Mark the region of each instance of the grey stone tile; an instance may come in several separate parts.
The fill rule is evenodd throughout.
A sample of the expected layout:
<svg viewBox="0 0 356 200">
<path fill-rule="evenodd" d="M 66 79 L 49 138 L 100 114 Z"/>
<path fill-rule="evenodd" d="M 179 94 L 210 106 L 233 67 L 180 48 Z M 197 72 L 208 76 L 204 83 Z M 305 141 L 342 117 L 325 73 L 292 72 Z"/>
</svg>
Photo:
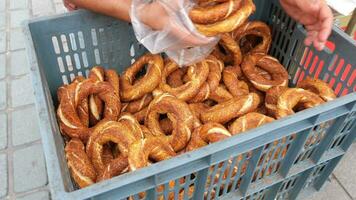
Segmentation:
<svg viewBox="0 0 356 200">
<path fill-rule="evenodd" d="M 7 146 L 7 117 L 5 113 L 0 113 L 0 150 L 6 148 Z"/>
<path fill-rule="evenodd" d="M 6 50 L 6 33 L 3 29 L 3 31 L 0 31 L 0 53 L 4 53 Z"/>
<path fill-rule="evenodd" d="M 34 94 L 32 86 L 32 83 L 29 75 L 25 75 L 18 79 L 12 80 L 11 85 L 11 93 L 12 103 L 12 107 L 16 107 L 29 104 L 34 103 Z"/>
<path fill-rule="evenodd" d="M 0 0 L 0 11 L 4 11 L 6 8 L 6 0 Z"/>
<path fill-rule="evenodd" d="M 21 110 L 17 110 L 13 112 L 11 117 L 12 121 L 12 144 L 16 146 L 17 145 L 19 145 L 38 140 L 40 139 L 40 135 L 37 116 L 35 107 L 34 106 Z"/>
<path fill-rule="evenodd" d="M 28 9 L 29 7 L 29 1 L 27 0 L 11 0 L 10 3 L 10 9 Z"/>
<path fill-rule="evenodd" d="M 57 14 L 61 13 L 65 13 L 67 11 L 63 4 L 64 3 L 56 3 L 55 5 L 55 9 Z"/>
<path fill-rule="evenodd" d="M 1 93 L 0 98 L 0 110 L 5 109 L 7 105 L 7 95 L 6 95 L 7 93 L 6 84 L 5 80 L 1 81 L 0 82 L 0 95 Z"/>
<path fill-rule="evenodd" d="M 352 198 L 356 199 L 356 143 L 354 143 L 350 148 L 346 154 L 342 159 L 339 164 L 336 168 L 334 172 L 335 176 L 338 180 L 344 187 L 352 197 Z"/>
<path fill-rule="evenodd" d="M 51 0 L 32 0 L 32 12 L 34 16 L 44 16 L 49 15 L 54 13 L 54 8 L 53 4 Z"/>
<path fill-rule="evenodd" d="M 6 196 L 8 192 L 8 179 L 7 160 L 7 156 L 4 154 L 0 154 L 0 187 L 0 198 Z"/>
<path fill-rule="evenodd" d="M 20 192 L 29 191 L 29 190 L 43 186 L 47 183 L 47 178 L 44 157 L 42 147 L 40 144 L 38 144 L 19 150 L 15 151 L 13 156 L 14 172 L 14 192 Z"/>
<path fill-rule="evenodd" d="M 344 190 L 342 188 L 337 182 L 334 178 L 331 178 L 331 182 L 326 182 L 322 189 L 320 191 L 310 195 L 309 200 L 351 200 Z"/>
<path fill-rule="evenodd" d="M 47 191 L 39 191 L 41 192 L 36 192 L 25 196 L 19 197 L 17 197 L 17 200 L 48 200 L 50 199 L 49 192 Z"/>
<path fill-rule="evenodd" d="M 24 20 L 26 20 L 30 18 L 30 15 L 28 10 L 13 10 L 15 11 L 11 11 L 10 15 L 12 16 L 10 17 L 11 23 L 11 28 L 21 28 L 21 26 Z"/>
<path fill-rule="evenodd" d="M 5 78 L 6 74 L 6 58 L 5 54 L 0 54 L 0 79 L 1 79 Z"/>
<path fill-rule="evenodd" d="M 28 73 L 30 70 L 25 50 L 21 50 L 19 51 L 11 52 L 10 57 L 10 62 L 11 66 L 10 71 L 11 71 L 11 75 L 20 75 Z"/>
<path fill-rule="evenodd" d="M 0 30 L 4 30 L 6 27 L 6 17 L 5 13 L 1 13 L 1 10 L 0 12 Z"/>
<path fill-rule="evenodd" d="M 21 29 L 14 29 L 11 31 L 10 42 L 10 48 L 13 52 L 13 50 L 24 49 L 25 47 L 25 41 L 24 34 L 23 34 Z"/>
</svg>

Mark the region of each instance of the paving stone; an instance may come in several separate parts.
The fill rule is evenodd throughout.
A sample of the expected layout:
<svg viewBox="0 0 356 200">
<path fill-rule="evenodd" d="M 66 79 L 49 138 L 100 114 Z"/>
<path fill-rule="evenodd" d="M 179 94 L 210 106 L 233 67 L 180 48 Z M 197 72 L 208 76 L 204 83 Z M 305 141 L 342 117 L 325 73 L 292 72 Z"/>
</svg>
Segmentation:
<svg viewBox="0 0 356 200">
<path fill-rule="evenodd" d="M 342 159 L 336 168 L 334 172 L 334 174 L 338 180 L 344 187 L 352 197 L 354 199 L 356 199 L 356 148 L 356 143 L 354 143 L 350 148 L 346 154 Z"/>
<path fill-rule="evenodd" d="M 5 113 L 0 113 L 0 150 L 1 150 L 7 147 L 7 117 Z"/>
<path fill-rule="evenodd" d="M 14 10 L 16 11 L 11 11 L 11 18 L 10 16 L 11 24 L 11 28 L 20 28 L 22 25 L 23 21 L 29 19 L 30 17 L 29 11 L 27 10 Z M 18 0 L 14 0 L 16 1 Z"/>
<path fill-rule="evenodd" d="M 8 186 L 8 182 L 7 163 L 7 158 L 5 154 L 0 154 L 0 187 L 0 198 L 6 196 L 7 194 Z"/>
<path fill-rule="evenodd" d="M 54 13 L 54 9 L 53 4 L 50 0 L 32 0 L 32 12 L 34 16 L 44 16 L 49 15 Z"/>
<path fill-rule="evenodd" d="M 67 11 L 63 4 L 64 3 L 56 3 L 55 6 L 56 12 L 57 14 L 61 13 L 65 13 Z"/>
<path fill-rule="evenodd" d="M 1 79 L 5 78 L 6 74 L 6 58 L 5 54 L 0 54 L 0 79 Z"/>
<path fill-rule="evenodd" d="M 331 182 L 326 182 L 322 189 L 318 192 L 312 194 L 308 199 L 309 200 L 351 200 L 347 194 L 337 182 L 334 178 L 331 178 Z"/>
<path fill-rule="evenodd" d="M 32 86 L 32 83 L 29 75 L 25 75 L 18 79 L 12 80 L 11 85 L 11 91 L 12 103 L 12 107 L 16 107 L 18 106 L 25 105 L 29 104 L 34 103 L 34 94 Z"/>
<path fill-rule="evenodd" d="M 44 157 L 42 147 L 40 144 L 38 144 L 19 150 L 15 151 L 13 156 L 14 172 L 14 192 L 20 192 L 29 191 L 29 190 L 43 186 L 47 183 L 47 178 Z"/>
<path fill-rule="evenodd" d="M 13 50 L 24 49 L 25 47 L 25 41 L 24 34 L 23 34 L 21 29 L 13 29 L 12 31 L 11 29 L 10 44 L 10 48 L 13 52 Z"/>
<path fill-rule="evenodd" d="M 14 111 L 12 114 L 12 144 L 16 146 L 17 145 L 25 144 L 26 143 L 35 141 L 40 139 L 40 134 L 38 125 L 38 121 L 35 107 L 33 106 L 28 108 L 21 110 Z"/>
<path fill-rule="evenodd" d="M 11 0 L 10 3 L 10 9 L 27 9 L 29 7 L 29 3 L 28 0 Z"/>
<path fill-rule="evenodd" d="M 0 12 L 0 30 L 2 30 L 6 28 L 6 20 L 5 13 L 1 13 L 1 10 Z"/>
<path fill-rule="evenodd" d="M 29 65 L 27 59 L 26 52 L 25 50 L 21 50 L 19 51 L 11 52 L 10 57 L 10 61 L 11 66 L 10 71 L 11 71 L 11 75 L 20 75 L 28 73 L 30 70 Z"/>
<path fill-rule="evenodd" d="M 4 31 L 0 31 L 0 53 L 4 53 L 6 50 L 6 32 Z"/>
<path fill-rule="evenodd" d="M 17 197 L 17 200 L 48 200 L 50 199 L 49 192 L 47 191 L 41 191 L 39 192 L 34 193 L 21 197 Z"/>
<path fill-rule="evenodd" d="M 6 8 L 6 0 L 0 0 L 0 11 L 4 11 Z"/>
<path fill-rule="evenodd" d="M 6 83 L 3 79 L 3 81 L 0 81 L 0 95 L 1 93 L 0 98 L 0 110 L 2 110 L 6 108 L 7 102 L 6 87 Z"/>
</svg>

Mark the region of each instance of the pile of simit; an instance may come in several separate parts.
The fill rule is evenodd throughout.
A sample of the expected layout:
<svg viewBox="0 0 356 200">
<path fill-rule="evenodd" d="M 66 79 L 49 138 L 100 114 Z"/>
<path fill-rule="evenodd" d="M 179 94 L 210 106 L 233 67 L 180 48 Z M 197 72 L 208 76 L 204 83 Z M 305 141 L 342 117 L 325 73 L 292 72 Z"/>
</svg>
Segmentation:
<svg viewBox="0 0 356 200">
<path fill-rule="evenodd" d="M 298 84 L 297 88 L 288 88 L 288 73 L 278 60 L 267 55 L 271 41 L 271 32 L 267 25 L 258 21 L 246 22 L 248 16 L 252 14 L 255 8 L 251 0 L 241 0 L 219 1 L 213 4 L 200 0 L 198 6 L 191 10 L 190 16 L 199 31 L 208 36 L 220 34 L 221 40 L 211 55 L 201 62 L 181 68 L 169 59 L 164 60 L 160 55 L 147 54 L 141 57 L 120 76 L 113 70 L 106 70 L 100 67 L 93 67 L 87 78 L 77 77 L 68 85 L 64 85 L 58 89 L 59 106 L 57 112 L 59 125 L 66 142 L 65 148 L 68 165 L 74 180 L 81 188 L 112 177 L 144 167 L 149 165 L 230 137 L 305 109 L 313 107 L 336 98 L 334 92 L 326 83 L 309 77 Z M 144 74 L 139 76 L 143 68 Z"/>
</svg>

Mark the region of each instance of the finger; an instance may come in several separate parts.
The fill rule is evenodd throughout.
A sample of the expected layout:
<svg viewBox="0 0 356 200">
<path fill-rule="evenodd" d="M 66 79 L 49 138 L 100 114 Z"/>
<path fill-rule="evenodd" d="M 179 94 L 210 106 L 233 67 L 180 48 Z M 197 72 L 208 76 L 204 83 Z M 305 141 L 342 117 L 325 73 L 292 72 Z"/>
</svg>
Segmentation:
<svg viewBox="0 0 356 200">
<path fill-rule="evenodd" d="M 175 23 L 171 23 L 171 32 L 177 39 L 182 40 L 180 41 L 186 45 L 197 46 L 199 46 L 204 45 L 209 43 L 209 40 L 205 38 L 201 38 L 197 36 L 196 36 L 191 32 L 185 28 Z"/>
<path fill-rule="evenodd" d="M 315 24 L 305 25 L 306 30 L 309 31 L 319 31 L 321 28 L 321 24 L 319 23 L 313 23 Z"/>
<path fill-rule="evenodd" d="M 319 17 L 321 21 L 321 29 L 318 36 L 319 42 L 324 42 L 324 44 L 329 36 L 330 36 L 332 28 L 333 20 L 333 16 L 330 8 L 325 4 L 324 5 L 320 11 Z"/>
<path fill-rule="evenodd" d="M 309 46 L 316 40 L 317 32 L 315 31 L 309 31 L 307 34 L 307 36 L 305 40 L 304 39 L 304 44 L 307 46 Z"/>
<path fill-rule="evenodd" d="M 314 40 L 313 44 L 315 48 L 319 51 L 322 51 L 323 50 L 325 46 L 325 42 L 319 42 L 318 40 Z"/>
<path fill-rule="evenodd" d="M 320 0 L 299 0 L 295 1 L 296 4 L 302 11 L 312 13 L 318 11 L 320 7 Z"/>
</svg>

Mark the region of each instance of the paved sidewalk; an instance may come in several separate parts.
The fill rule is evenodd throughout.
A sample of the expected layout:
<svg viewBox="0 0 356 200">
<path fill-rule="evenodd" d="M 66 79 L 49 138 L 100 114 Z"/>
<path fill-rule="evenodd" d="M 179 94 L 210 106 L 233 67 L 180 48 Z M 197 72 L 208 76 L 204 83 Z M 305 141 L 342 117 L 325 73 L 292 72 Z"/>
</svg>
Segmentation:
<svg viewBox="0 0 356 200">
<path fill-rule="evenodd" d="M 50 199 L 46 170 L 40 137 L 38 123 L 35 112 L 33 91 L 29 73 L 29 68 L 27 62 L 23 35 L 20 27 L 22 21 L 32 17 L 48 15 L 64 12 L 61 0 L 0 0 L 0 199 L 12 199 L 33 200 Z M 356 200 L 356 144 L 354 144 L 350 152 L 346 156 L 331 178 L 331 182 L 326 185 L 321 192 L 312 196 L 311 199 L 318 200 Z"/>
</svg>

